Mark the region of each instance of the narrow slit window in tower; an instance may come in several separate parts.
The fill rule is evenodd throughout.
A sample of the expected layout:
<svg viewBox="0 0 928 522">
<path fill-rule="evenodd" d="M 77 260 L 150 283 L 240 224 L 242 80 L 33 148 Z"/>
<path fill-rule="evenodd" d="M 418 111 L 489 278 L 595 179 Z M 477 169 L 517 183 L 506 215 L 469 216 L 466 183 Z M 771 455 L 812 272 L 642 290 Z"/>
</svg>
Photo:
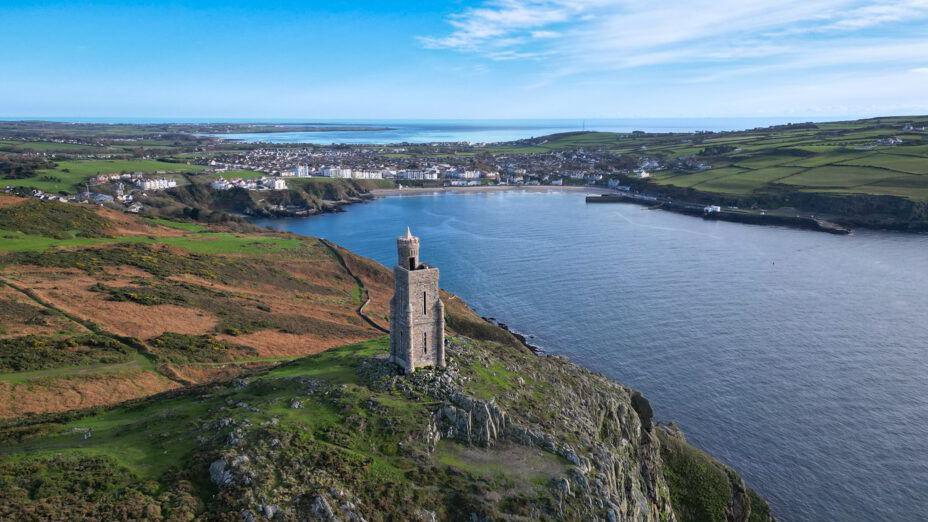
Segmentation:
<svg viewBox="0 0 928 522">
<path fill-rule="evenodd" d="M 409 266 L 409 270 L 415 270 L 416 266 L 415 265 L 415 257 L 409 257 L 408 262 Z"/>
<path fill-rule="evenodd" d="M 427 315 L 427 299 L 426 301 L 427 293 L 423 291 L 422 298 L 422 307 L 423 315 Z"/>
<path fill-rule="evenodd" d="M 427 334 L 428 333 L 423 333 L 423 353 L 427 354 L 428 353 Z"/>
</svg>

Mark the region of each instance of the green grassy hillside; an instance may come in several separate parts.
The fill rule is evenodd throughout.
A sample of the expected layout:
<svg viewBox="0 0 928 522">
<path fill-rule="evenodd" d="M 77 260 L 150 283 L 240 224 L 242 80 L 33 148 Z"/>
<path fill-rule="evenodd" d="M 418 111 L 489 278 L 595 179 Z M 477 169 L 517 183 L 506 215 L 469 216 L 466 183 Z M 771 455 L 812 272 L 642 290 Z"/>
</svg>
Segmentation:
<svg viewBox="0 0 928 522">
<path fill-rule="evenodd" d="M 385 360 L 389 341 L 384 338 L 337 349 L 252 374 L 231 383 L 174 392 L 112 408 L 5 422 L 0 429 L 0 518 L 57 518 L 238 519 L 244 512 L 263 520 L 276 515 L 288 519 L 331 513 L 338 517 L 362 516 L 369 520 L 415 520 L 434 516 L 442 520 L 499 519 L 604 519 L 610 510 L 622 518 L 641 510 L 663 520 L 669 518 L 671 497 L 679 520 L 714 520 L 736 497 L 728 481 L 688 469 L 723 469 L 719 464 L 674 438 L 666 454 L 671 467 L 665 469 L 656 451 L 660 446 L 644 413 L 634 413 L 626 390 L 562 361 L 535 356 L 522 348 L 456 337 L 449 345 L 450 368 L 444 372 L 419 371 L 414 377 L 400 377 Z M 766 504 L 750 491 L 755 504 L 743 507 L 752 520 L 767 520 Z M 460 431 L 463 408 L 483 409 L 489 404 L 490 418 L 469 412 L 466 431 Z M 592 485 L 602 473 L 614 474 L 619 485 Z M 595 406 L 592 411 L 579 409 L 578 397 Z M 612 502 L 603 508 L 590 501 L 604 496 Z M 661 477 L 667 469 L 669 490 Z"/>
<path fill-rule="evenodd" d="M 17 187 L 24 187 L 35 188 L 50 192 L 61 192 L 74 193 L 82 183 L 93 177 L 102 174 L 115 174 L 140 172 L 144 174 L 198 172 L 204 170 L 203 166 L 152 160 L 132 159 L 130 160 L 74 160 L 58 162 L 54 168 L 36 171 L 35 176 L 30 178 L 11 180 L 3 180 L 2 184 Z"/>
<path fill-rule="evenodd" d="M 792 125 L 736 132 L 695 134 L 685 133 L 653 134 L 649 133 L 625 134 L 598 132 L 581 132 L 556 135 L 490 148 L 497 153 L 540 153 L 581 148 L 662 159 L 671 168 L 653 172 L 651 182 L 655 187 L 666 186 L 692 188 L 705 193 L 739 197 L 796 192 L 836 195 L 856 194 L 900 197 L 919 202 L 928 201 L 928 130 L 907 130 L 907 126 L 919 129 L 928 126 L 928 117 L 895 117 L 843 122 Z M 674 160 L 690 156 L 710 166 L 708 170 L 694 170 L 673 166 Z M 902 140 L 893 144 L 892 139 Z"/>
<path fill-rule="evenodd" d="M 274 233 L 245 233 L 189 222 L 135 217 L 97 207 L 0 196 L 0 418 L 116 403 L 197 382 L 229 377 L 250 367 L 294 359 L 338 344 L 380 336 L 356 313 L 362 291 L 326 246 L 316 240 Z M 366 279 L 374 285 L 382 275 L 373 272 Z"/>
</svg>

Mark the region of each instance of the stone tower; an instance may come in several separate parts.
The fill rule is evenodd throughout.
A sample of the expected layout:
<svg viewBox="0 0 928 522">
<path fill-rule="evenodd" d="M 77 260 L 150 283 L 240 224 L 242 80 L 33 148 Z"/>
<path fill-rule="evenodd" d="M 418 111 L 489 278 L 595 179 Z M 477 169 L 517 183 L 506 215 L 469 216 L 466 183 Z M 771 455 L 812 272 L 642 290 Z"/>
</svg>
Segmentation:
<svg viewBox="0 0 928 522">
<path fill-rule="evenodd" d="M 445 367 L 444 336 L 444 311 L 439 292 L 439 270 L 419 262 L 419 238 L 413 236 L 408 227 L 405 235 L 397 239 L 398 262 L 394 268 L 395 292 L 391 306 L 390 359 L 407 373 L 413 372 L 416 368 L 426 366 Z"/>
</svg>

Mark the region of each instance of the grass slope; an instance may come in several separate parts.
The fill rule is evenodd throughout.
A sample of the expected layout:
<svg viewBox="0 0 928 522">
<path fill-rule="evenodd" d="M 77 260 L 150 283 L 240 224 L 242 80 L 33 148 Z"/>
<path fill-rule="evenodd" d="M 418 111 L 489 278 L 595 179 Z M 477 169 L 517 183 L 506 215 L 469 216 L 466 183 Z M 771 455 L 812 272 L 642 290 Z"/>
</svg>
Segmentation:
<svg viewBox="0 0 928 522">
<path fill-rule="evenodd" d="M 421 518 L 426 508 L 442 520 L 465 520 L 475 516 L 491 519 L 571 519 L 579 516 L 583 497 L 558 494 L 563 477 L 572 477 L 571 462 L 550 449 L 502 441 L 486 448 L 446 438 L 433 447 L 427 434 L 432 413 L 441 405 L 426 387 L 411 385 L 415 380 L 383 374 L 389 341 L 384 337 L 331 350 L 255 373 L 229 384 L 193 388 L 110 408 L 0 423 L 0 517 L 18 519 L 64 513 L 70 518 L 236 519 L 257 505 L 306 514 L 324 497 L 372 520 L 409 520 Z M 612 432 L 611 412 L 589 426 L 552 414 L 552 409 L 578 391 L 595 395 L 603 389 L 598 378 L 560 361 L 540 358 L 523 349 L 456 337 L 449 352 L 470 396 L 492 398 L 514 415 L 512 421 L 537 426 L 561 440 L 579 442 L 593 435 L 599 443 L 627 448 L 630 432 Z M 717 520 L 735 494 L 740 480 L 719 464 L 678 439 L 670 439 L 665 453 L 668 465 L 656 471 L 667 475 L 675 510 L 680 520 Z M 752 493 L 744 512 L 751 520 L 766 520 L 767 505 Z M 636 473 L 633 453 L 628 468 L 614 473 Z"/>
<path fill-rule="evenodd" d="M 356 313 L 361 289 L 324 246 L 316 240 L 275 233 L 239 233 L 195 223 L 125 216 L 94 207 L 5 197 L 0 202 L 0 402 L 0 417 L 105 404 L 158 392 L 185 382 L 227 378 L 249 366 L 273 364 L 348 342 L 378 336 Z M 87 342 L 87 327 L 97 336 L 116 343 L 117 350 Z M 99 393 L 104 385 L 114 388 L 111 394 Z"/>
<path fill-rule="evenodd" d="M 922 127 L 928 125 L 928 117 L 897 117 L 854 121 L 784 126 L 735 132 L 695 134 L 685 133 L 652 134 L 648 133 L 626 134 L 602 132 L 573 132 L 489 147 L 492 152 L 499 154 L 526 154 L 555 152 L 580 148 L 660 158 L 669 163 L 678 157 L 695 156 L 712 167 L 708 170 L 694 171 L 675 167 L 653 174 L 652 183 L 693 189 L 710 194 L 745 197 L 789 190 L 825 194 L 892 195 L 918 202 L 928 202 L 928 131 L 904 131 L 906 124 Z M 790 175 L 782 175 L 785 168 L 798 168 Z M 899 137 L 903 140 L 901 144 L 891 144 L 888 140 Z"/>
<path fill-rule="evenodd" d="M 204 170 L 204 166 L 153 160 L 133 159 L 131 160 L 80 160 L 62 161 L 58 163 L 55 168 L 37 171 L 35 176 L 31 178 L 12 180 L 4 180 L 3 184 L 18 187 L 27 187 L 40 189 L 49 192 L 61 192 L 74 193 L 82 183 L 95 176 L 102 174 L 112 174 L 140 172 L 150 174 L 161 172 L 169 173 L 198 172 Z"/>
<path fill-rule="evenodd" d="M 528 500 L 543 493 L 549 480 L 566 469 L 560 458 L 537 450 L 519 450 L 511 453 L 527 464 L 523 470 L 497 464 L 506 453 L 464 448 L 452 442 L 445 443 L 430 463 L 416 462 L 404 448 L 428 417 L 428 403 L 408 398 L 399 393 L 373 389 L 364 384 L 359 374 L 368 358 L 385 355 L 388 341 L 381 339 L 337 349 L 262 373 L 242 385 L 200 389 L 73 417 L 66 416 L 0 426 L 0 491 L 0 516 L 21 516 L 53 509 L 76 516 L 95 514 L 106 519 L 123 512 L 138 517 L 184 513 L 219 516 L 236 503 L 218 492 L 209 479 L 208 464 L 235 438 L 247 439 L 232 445 L 263 443 L 261 439 L 282 441 L 277 460 L 298 458 L 306 471 L 324 474 L 337 470 L 343 483 L 353 484 L 377 519 L 413 516 L 417 504 L 441 507 L 461 500 L 458 495 L 480 498 L 472 492 L 495 490 L 529 493 Z M 289 475 L 301 474 L 299 468 L 282 467 L 271 471 L 269 488 L 292 488 Z M 81 488 L 71 488 L 72 469 L 86 470 Z M 175 499 L 182 491 L 185 501 L 178 506 Z M 40 488 L 33 485 L 39 476 L 44 482 Z M 515 495 L 512 500 L 517 504 L 527 501 Z"/>
</svg>

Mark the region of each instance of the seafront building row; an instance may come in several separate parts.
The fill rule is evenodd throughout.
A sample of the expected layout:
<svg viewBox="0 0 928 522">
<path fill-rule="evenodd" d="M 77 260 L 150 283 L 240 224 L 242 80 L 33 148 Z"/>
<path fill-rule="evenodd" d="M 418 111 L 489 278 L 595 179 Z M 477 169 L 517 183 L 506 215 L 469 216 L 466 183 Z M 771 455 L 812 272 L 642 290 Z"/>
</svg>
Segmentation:
<svg viewBox="0 0 928 522">
<path fill-rule="evenodd" d="M 426 169 L 417 169 L 395 170 L 388 169 L 376 170 L 359 170 L 338 166 L 340 167 L 324 167 L 319 170 L 316 175 L 324 177 L 348 179 L 376 179 L 415 180 L 422 181 L 443 179 L 458 180 L 478 180 L 482 179 L 497 180 L 500 175 L 496 172 L 486 172 L 479 170 L 465 170 L 450 168 L 435 167 Z M 314 174 L 307 166 L 301 165 L 292 169 L 288 174 L 300 177 L 307 177 Z"/>
</svg>

